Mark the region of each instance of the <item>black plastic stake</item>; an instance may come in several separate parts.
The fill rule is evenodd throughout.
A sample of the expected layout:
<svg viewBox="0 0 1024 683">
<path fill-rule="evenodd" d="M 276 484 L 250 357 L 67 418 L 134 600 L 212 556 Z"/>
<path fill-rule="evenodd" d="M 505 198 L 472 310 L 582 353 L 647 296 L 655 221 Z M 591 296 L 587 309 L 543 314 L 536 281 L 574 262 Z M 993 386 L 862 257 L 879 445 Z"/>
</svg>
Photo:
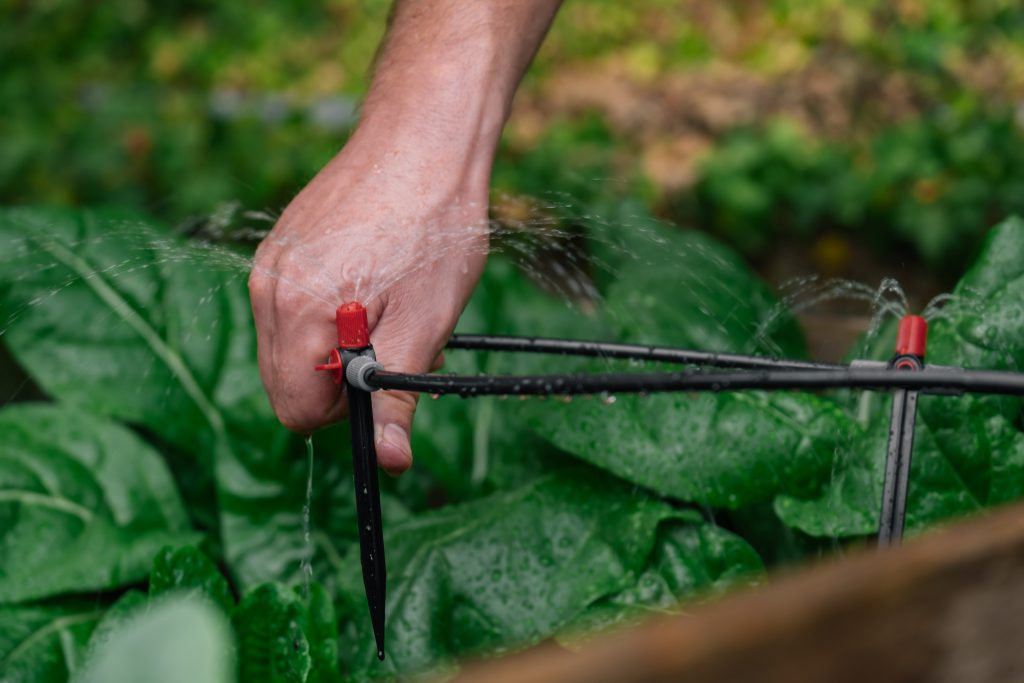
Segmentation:
<svg viewBox="0 0 1024 683">
<path fill-rule="evenodd" d="M 373 418 L 370 393 L 352 385 L 346 378 L 345 389 L 347 393 L 352 447 L 353 472 L 363 580 L 379 659 L 384 660 L 386 575 L 377 461 L 374 442 Z M 372 355 L 372 350 L 368 349 L 354 355 Z"/>
<path fill-rule="evenodd" d="M 878 534 L 878 546 L 884 548 L 901 544 L 905 523 L 908 488 L 916 419 L 918 392 L 899 388 L 893 394 L 882 501 L 882 506 Z M 923 366 L 919 358 L 904 356 L 893 365 L 899 370 L 920 370 Z"/>
</svg>

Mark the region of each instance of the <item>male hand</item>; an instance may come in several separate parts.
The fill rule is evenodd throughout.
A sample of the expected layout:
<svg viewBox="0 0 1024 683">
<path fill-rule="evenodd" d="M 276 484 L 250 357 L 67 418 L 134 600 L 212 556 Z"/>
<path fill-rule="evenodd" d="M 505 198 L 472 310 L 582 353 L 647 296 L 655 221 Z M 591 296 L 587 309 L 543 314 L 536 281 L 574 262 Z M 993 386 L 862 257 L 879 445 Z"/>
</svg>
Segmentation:
<svg viewBox="0 0 1024 683">
<path fill-rule="evenodd" d="M 556 12 L 560 0 L 399 0 L 394 6 L 391 31 L 380 54 L 374 79 L 364 104 L 359 127 L 345 147 L 292 202 L 258 250 L 249 284 L 257 332 L 261 376 L 278 419 L 287 427 L 305 434 L 347 415 L 343 394 L 327 375 L 313 370 L 336 345 L 334 314 L 337 305 L 355 300 L 366 306 L 372 341 L 379 361 L 389 370 L 421 373 L 439 365 L 439 355 L 483 269 L 487 245 L 486 203 L 493 155 L 517 85 Z M 381 391 L 372 395 L 378 463 L 393 474 L 409 468 L 412 457 L 408 439 L 417 398 L 411 393 Z"/>
<path fill-rule="evenodd" d="M 348 414 L 341 387 L 313 369 L 337 345 L 334 311 L 338 304 L 357 300 L 366 307 L 373 344 L 379 361 L 389 370 L 421 373 L 439 366 L 440 353 L 483 270 L 487 246 L 486 184 L 461 182 L 461 168 L 433 168 L 435 162 L 416 153 L 380 154 L 391 147 L 385 140 L 355 139 L 295 198 L 257 252 L 249 284 L 258 337 L 260 373 L 276 414 L 287 428 L 307 434 Z M 381 468 L 398 474 L 410 466 L 412 459 L 409 437 L 417 395 L 408 392 L 384 391 L 373 393 L 376 451 Z"/>
</svg>

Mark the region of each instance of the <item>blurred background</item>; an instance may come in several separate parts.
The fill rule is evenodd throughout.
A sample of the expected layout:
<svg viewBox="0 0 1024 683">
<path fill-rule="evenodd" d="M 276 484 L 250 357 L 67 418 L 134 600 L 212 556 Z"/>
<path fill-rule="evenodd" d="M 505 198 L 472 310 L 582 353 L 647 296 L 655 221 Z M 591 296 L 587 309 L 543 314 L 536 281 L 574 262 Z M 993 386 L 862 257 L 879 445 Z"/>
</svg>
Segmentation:
<svg viewBox="0 0 1024 683">
<path fill-rule="evenodd" d="M 875 281 L 893 274 L 920 300 L 949 287 L 965 266 L 984 231 L 1005 214 L 1024 209 L 1024 8 L 1010 0 L 722 0 L 566 2 L 518 96 L 494 172 L 493 212 L 497 220 L 516 221 L 547 212 L 564 221 L 592 213 L 612 215 L 626 202 L 640 202 L 661 219 L 709 231 L 734 246 L 772 283 L 805 272 Z M 389 3 L 379 0 L 329 0 L 314 3 L 217 0 L 171 3 L 2 0 L 0 23 L 0 100 L 0 202 L 135 206 L 186 229 L 266 228 L 297 190 L 338 150 L 356 119 L 374 50 L 383 32 Z"/>
</svg>

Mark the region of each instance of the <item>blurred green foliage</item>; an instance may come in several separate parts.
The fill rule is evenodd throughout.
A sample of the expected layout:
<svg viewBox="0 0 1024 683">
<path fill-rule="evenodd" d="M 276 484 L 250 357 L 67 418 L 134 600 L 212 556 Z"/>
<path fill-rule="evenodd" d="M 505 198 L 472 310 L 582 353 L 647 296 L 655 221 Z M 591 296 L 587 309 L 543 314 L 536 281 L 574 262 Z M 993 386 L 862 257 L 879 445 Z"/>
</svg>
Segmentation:
<svg viewBox="0 0 1024 683">
<path fill-rule="evenodd" d="M 1014 111 L 1024 78 L 1024 8 L 1007 0 L 835 0 L 703 3 L 662 0 L 634 5 L 604 0 L 566 4 L 526 80 L 496 164 L 496 191 L 577 205 L 576 213 L 604 209 L 623 196 L 638 196 L 658 215 L 716 231 L 750 255 L 768 249 L 779 233 L 810 235 L 839 226 L 855 239 L 866 236 L 886 249 L 895 242 L 913 245 L 925 263 L 958 271 L 987 226 L 1020 205 L 1021 130 Z M 226 204 L 275 215 L 338 149 L 354 124 L 377 43 L 384 32 L 389 3 L 360 0 L 278 3 L 199 0 L 170 4 L 122 0 L 100 3 L 0 1 L 0 93 L 6 110 L 0 120 L 0 201 L 7 203 L 109 204 L 144 208 L 175 222 L 202 220 Z M 683 182 L 667 180 L 649 162 L 650 153 L 664 143 L 697 139 L 696 152 L 684 144 L 669 158 L 696 168 Z M 737 118 L 705 102 L 719 87 L 750 110 Z M 684 98 L 657 97 L 660 88 L 674 79 L 683 83 Z M 629 99 L 645 87 L 654 93 L 655 108 Z"/>
<path fill-rule="evenodd" d="M 953 271 L 974 251 L 984 230 L 1006 213 L 1024 210 L 1024 139 L 1012 114 L 943 109 L 932 115 L 887 129 L 864 143 L 816 143 L 783 122 L 755 130 L 740 130 L 727 135 L 716 153 L 709 158 L 693 191 L 679 196 L 673 210 L 678 215 L 713 230 L 750 255 L 761 253 L 783 234 L 810 237 L 836 228 L 857 234 L 884 247 L 903 244 L 913 247 L 927 265 Z"/>
</svg>

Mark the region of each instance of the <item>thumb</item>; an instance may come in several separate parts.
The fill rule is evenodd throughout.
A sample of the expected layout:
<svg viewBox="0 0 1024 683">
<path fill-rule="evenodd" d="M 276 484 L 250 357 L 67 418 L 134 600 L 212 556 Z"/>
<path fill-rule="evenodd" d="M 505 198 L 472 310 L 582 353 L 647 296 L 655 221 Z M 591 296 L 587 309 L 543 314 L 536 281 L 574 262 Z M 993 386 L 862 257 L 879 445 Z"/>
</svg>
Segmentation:
<svg viewBox="0 0 1024 683">
<path fill-rule="evenodd" d="M 374 420 L 374 438 L 378 463 L 381 468 L 392 474 L 400 474 L 412 465 L 412 453 L 410 439 L 413 417 L 415 412 L 419 394 L 411 392 L 382 390 L 372 393 L 372 404 Z M 421 373 L 430 369 L 437 356 L 436 350 L 430 348 L 417 351 L 412 349 L 378 350 L 378 358 L 387 369 L 400 372 Z"/>
</svg>

